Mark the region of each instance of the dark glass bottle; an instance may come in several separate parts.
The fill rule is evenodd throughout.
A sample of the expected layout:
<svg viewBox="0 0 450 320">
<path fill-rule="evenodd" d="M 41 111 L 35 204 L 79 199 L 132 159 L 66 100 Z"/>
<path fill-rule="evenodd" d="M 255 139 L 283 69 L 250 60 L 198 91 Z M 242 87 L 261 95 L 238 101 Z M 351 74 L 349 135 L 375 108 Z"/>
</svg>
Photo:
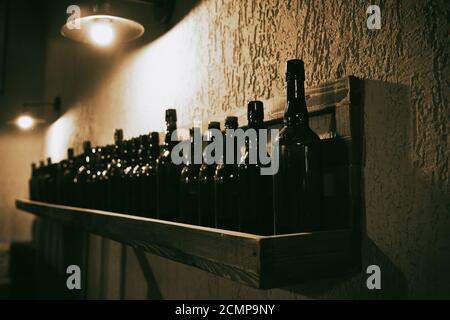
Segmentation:
<svg viewBox="0 0 450 320">
<path fill-rule="evenodd" d="M 67 151 L 67 158 L 60 162 L 58 168 L 57 179 L 58 199 L 58 203 L 64 205 L 69 205 L 70 199 L 72 192 L 72 187 L 74 175 L 74 151 L 71 147 Z"/>
<path fill-rule="evenodd" d="M 39 166 L 37 174 L 37 190 L 36 195 L 37 201 L 41 201 L 41 202 L 45 201 L 45 164 L 43 160 L 39 160 Z"/>
<path fill-rule="evenodd" d="M 140 192 L 141 188 L 141 168 L 144 163 L 144 153 L 143 136 L 140 136 L 134 139 L 133 158 L 133 162 L 132 169 L 129 176 L 130 181 L 130 185 L 129 189 L 131 194 L 130 203 L 130 213 L 134 215 L 141 215 L 142 209 L 142 193 Z"/>
<path fill-rule="evenodd" d="M 122 207 L 121 194 L 122 186 L 121 179 L 125 165 L 124 157 L 126 153 L 125 151 L 123 137 L 123 129 L 116 129 L 114 133 L 114 142 L 113 153 L 112 157 L 111 162 L 108 166 L 108 172 L 107 176 L 108 180 L 107 205 L 108 210 L 114 212 L 122 212 Z"/>
<path fill-rule="evenodd" d="M 128 143 L 127 164 L 124 170 L 124 188 L 123 192 L 124 200 L 124 212 L 131 214 L 136 214 L 135 209 L 136 204 L 138 200 L 134 189 L 134 181 L 135 169 L 139 171 L 138 156 L 138 152 L 140 144 L 138 138 L 132 138 Z"/>
<path fill-rule="evenodd" d="M 53 162 L 49 156 L 47 159 L 47 165 L 45 169 L 45 174 L 44 178 L 45 184 L 45 202 L 52 203 L 57 203 L 57 191 L 56 178 L 57 166 L 59 166 L 55 163 L 51 163 Z"/>
<path fill-rule="evenodd" d="M 214 183 L 214 179 L 217 163 L 207 164 L 204 160 L 199 170 L 198 190 L 199 194 L 198 199 L 199 225 L 204 226 L 211 227 L 215 227 L 215 202 Z M 210 131 L 213 129 L 220 130 L 220 122 L 210 122 L 208 126 L 208 130 L 206 134 L 206 139 L 207 146 L 214 141 Z M 207 156 L 204 154 L 203 159 Z"/>
<path fill-rule="evenodd" d="M 86 188 L 88 178 L 91 173 L 92 151 L 91 142 L 86 140 L 83 144 L 83 156 L 81 160 L 80 165 L 75 175 L 74 180 L 75 201 L 75 205 L 79 207 L 88 207 L 88 192 Z"/>
<path fill-rule="evenodd" d="M 29 180 L 29 196 L 30 200 L 38 200 L 37 194 L 38 184 L 38 171 L 37 167 L 35 163 L 32 163 L 31 168 L 31 176 Z"/>
<path fill-rule="evenodd" d="M 112 154 L 112 145 L 108 145 L 99 149 L 99 165 L 97 171 L 96 178 L 97 176 L 96 185 L 96 191 L 95 189 L 96 197 L 96 208 L 100 210 L 108 210 L 108 188 L 109 182 L 108 171 L 108 167 L 111 162 Z"/>
<path fill-rule="evenodd" d="M 86 184 L 85 203 L 85 207 L 92 209 L 99 209 L 98 206 L 99 202 L 98 195 L 98 185 L 100 169 L 101 151 L 101 147 L 92 148 L 92 153 L 90 159 L 90 169 L 87 173 Z"/>
<path fill-rule="evenodd" d="M 155 218 L 157 217 L 157 189 L 156 166 L 156 162 L 160 152 L 159 147 L 159 132 L 153 132 L 149 135 L 143 136 L 143 163 L 141 167 L 141 190 L 140 190 L 142 202 L 142 208 L 141 215 L 146 217 Z"/>
<path fill-rule="evenodd" d="M 177 128 L 176 122 L 177 118 L 175 109 L 168 109 L 166 112 L 166 127 L 165 142 L 158 158 L 156 167 L 157 171 L 157 195 L 158 219 L 177 221 L 179 220 L 178 208 L 179 190 L 179 181 L 182 166 L 174 164 L 171 159 L 171 152 L 173 148 L 178 142 L 171 139 L 172 134 Z"/>
<path fill-rule="evenodd" d="M 275 233 L 280 234 L 319 230 L 320 224 L 320 219 L 322 188 L 321 157 L 321 150 L 320 137 L 310 129 L 305 97 L 304 84 L 305 75 L 303 60 L 288 60 L 287 65 L 286 79 L 287 89 L 287 104 L 284 116 L 284 126 L 280 132 L 278 140 L 280 151 L 279 171 L 274 177 L 274 211 Z"/>
<path fill-rule="evenodd" d="M 247 115 L 248 119 L 248 129 L 254 130 L 256 135 L 256 140 L 250 140 L 246 141 L 246 149 L 239 166 L 239 231 L 249 233 L 264 235 L 270 235 L 274 233 L 273 224 L 273 202 L 272 179 L 272 175 L 261 175 L 261 168 L 265 166 L 261 163 L 259 153 L 259 129 L 266 129 L 263 121 L 264 117 L 263 104 L 261 101 L 250 101 L 248 105 Z M 252 163 L 250 154 L 253 152 L 256 157 L 256 163 Z"/>
<path fill-rule="evenodd" d="M 231 129 L 236 130 L 238 126 L 238 121 L 237 117 L 230 116 L 225 119 L 225 134 L 222 163 L 218 164 L 216 169 L 215 178 L 215 224 L 217 228 L 232 230 L 238 230 L 239 226 L 238 213 L 238 164 L 240 160 L 240 151 L 236 146 L 236 140 L 228 130 Z M 232 162 L 227 162 L 226 155 L 226 139 L 234 139 L 234 158 Z"/>
<path fill-rule="evenodd" d="M 190 155 L 187 155 L 187 162 L 181 171 L 180 180 L 180 216 L 182 222 L 190 224 L 199 224 L 198 201 L 198 186 L 199 170 L 202 163 L 195 163 L 195 153 L 198 149 L 201 153 L 201 141 L 197 141 L 195 138 L 200 136 L 200 128 L 194 128 L 196 127 L 190 129 Z"/>
</svg>

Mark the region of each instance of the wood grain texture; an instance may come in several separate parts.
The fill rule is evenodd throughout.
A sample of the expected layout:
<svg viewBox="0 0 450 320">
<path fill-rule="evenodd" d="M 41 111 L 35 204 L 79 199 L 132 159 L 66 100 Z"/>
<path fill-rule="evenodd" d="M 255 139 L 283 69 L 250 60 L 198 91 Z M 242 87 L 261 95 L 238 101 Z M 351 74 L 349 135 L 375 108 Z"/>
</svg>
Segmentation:
<svg viewBox="0 0 450 320">
<path fill-rule="evenodd" d="M 228 279 L 257 288 L 271 288 L 321 277 L 341 274 L 353 271 L 350 230 L 343 230 L 275 236 L 260 236 L 224 230 L 203 227 L 101 211 L 56 205 L 26 200 L 16 200 L 16 208 L 53 220 L 81 228 L 86 231 L 126 244 L 138 249 L 189 265 Z"/>
</svg>

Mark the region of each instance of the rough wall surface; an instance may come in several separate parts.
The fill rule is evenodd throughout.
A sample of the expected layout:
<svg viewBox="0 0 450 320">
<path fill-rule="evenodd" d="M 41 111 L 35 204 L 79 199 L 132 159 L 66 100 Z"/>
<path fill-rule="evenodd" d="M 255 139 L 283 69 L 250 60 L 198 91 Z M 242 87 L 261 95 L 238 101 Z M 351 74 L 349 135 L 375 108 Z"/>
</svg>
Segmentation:
<svg viewBox="0 0 450 320">
<path fill-rule="evenodd" d="M 306 62 L 307 87 L 346 75 L 354 75 L 368 80 L 365 86 L 365 160 L 364 175 L 365 203 L 363 257 L 363 273 L 346 278 L 266 291 L 258 291 L 244 287 L 191 268 L 150 255 L 149 260 L 164 298 L 291 298 L 314 297 L 350 298 L 355 297 L 450 297 L 450 234 L 448 153 L 450 149 L 448 133 L 449 73 L 449 7 L 447 1 L 381 1 L 382 30 L 371 31 L 366 28 L 366 3 L 359 1 L 272 0 L 268 1 L 213 0 L 200 2 L 185 19 L 156 41 L 132 52 L 125 50 L 112 54 L 101 53 L 56 39 L 51 40 L 48 50 L 47 95 L 52 97 L 57 91 L 69 102 L 67 113 L 47 131 L 47 154 L 60 159 L 69 145 L 75 145 L 79 152 L 83 139 L 91 139 L 95 143 L 111 143 L 113 128 L 124 127 L 126 137 L 163 128 L 163 109 L 176 106 L 183 124 L 191 125 L 193 120 L 222 120 L 225 114 L 245 114 L 245 102 L 254 98 L 270 100 L 284 95 L 284 65 L 287 58 L 300 57 Z M 383 279 L 381 291 L 371 292 L 367 290 L 365 268 L 372 263 L 380 265 Z"/>
</svg>

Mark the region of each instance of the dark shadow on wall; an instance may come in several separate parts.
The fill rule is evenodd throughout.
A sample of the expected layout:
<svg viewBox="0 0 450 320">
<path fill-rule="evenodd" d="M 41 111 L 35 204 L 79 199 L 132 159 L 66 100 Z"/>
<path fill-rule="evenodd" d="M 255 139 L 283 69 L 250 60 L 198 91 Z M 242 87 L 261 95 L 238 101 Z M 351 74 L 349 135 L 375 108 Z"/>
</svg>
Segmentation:
<svg viewBox="0 0 450 320">
<path fill-rule="evenodd" d="M 411 160 L 412 152 L 412 108 L 409 102 L 410 92 L 409 87 L 404 85 L 364 79 L 362 129 L 362 167 L 361 240 L 361 272 L 337 278 L 314 281 L 287 288 L 292 291 L 311 298 L 376 299 L 408 299 L 408 283 L 404 272 L 422 272 L 418 269 L 408 269 L 414 262 L 415 257 L 409 254 L 411 243 L 408 223 L 413 224 L 418 213 L 409 207 L 413 194 L 410 189 L 416 184 Z M 378 265 L 381 271 L 381 290 L 368 290 L 366 281 L 370 275 L 365 272 L 370 265 Z"/>
</svg>

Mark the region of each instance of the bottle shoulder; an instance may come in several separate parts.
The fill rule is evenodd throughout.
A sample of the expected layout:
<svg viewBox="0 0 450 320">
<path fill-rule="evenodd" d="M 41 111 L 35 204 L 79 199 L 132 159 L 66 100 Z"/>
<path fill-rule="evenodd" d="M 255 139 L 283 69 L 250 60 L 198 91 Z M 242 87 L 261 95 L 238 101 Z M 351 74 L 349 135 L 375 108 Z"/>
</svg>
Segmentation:
<svg viewBox="0 0 450 320">
<path fill-rule="evenodd" d="M 280 131 L 278 138 L 278 142 L 282 145 L 289 144 L 303 145 L 314 144 L 320 142 L 320 138 L 313 130 L 308 127 L 304 128 L 299 126 L 284 126 Z"/>
</svg>

